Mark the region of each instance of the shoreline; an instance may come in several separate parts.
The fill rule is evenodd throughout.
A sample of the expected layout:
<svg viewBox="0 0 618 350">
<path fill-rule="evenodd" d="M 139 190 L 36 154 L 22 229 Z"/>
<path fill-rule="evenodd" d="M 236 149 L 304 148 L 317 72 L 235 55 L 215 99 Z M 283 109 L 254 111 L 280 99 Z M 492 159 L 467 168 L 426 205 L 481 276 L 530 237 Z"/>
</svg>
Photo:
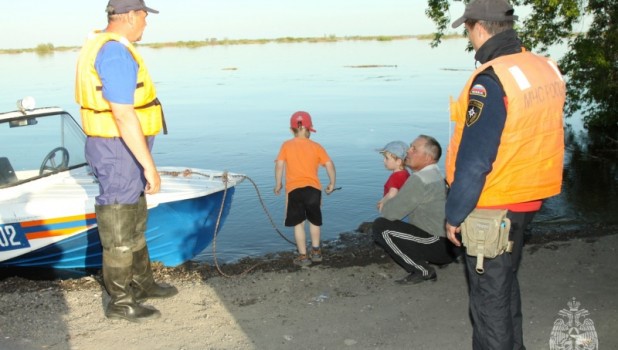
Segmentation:
<svg viewBox="0 0 618 350">
<path fill-rule="evenodd" d="M 153 270 L 156 275 L 171 276 L 182 280 L 196 278 L 205 281 L 214 277 L 231 277 L 259 272 L 292 272 L 299 269 L 290 262 L 295 256 L 294 249 L 282 251 L 266 253 L 262 255 L 245 257 L 229 263 L 215 263 L 214 259 L 210 261 L 188 261 L 176 267 L 165 267 L 158 263 L 153 263 Z M 374 243 L 371 236 L 371 222 L 362 222 L 356 230 L 340 233 L 337 239 L 322 241 L 324 251 L 330 258 L 319 264 L 321 267 L 336 268 L 392 263 L 391 259 L 378 247 Z M 607 223 L 593 225 L 569 224 L 531 225 L 524 237 L 524 247 L 533 250 L 537 250 L 544 245 L 553 246 L 559 246 L 561 242 L 565 242 L 575 239 L 581 239 L 585 241 L 594 240 L 604 236 L 618 234 L 618 224 Z M 35 285 L 39 284 L 60 287 L 71 284 L 65 281 L 78 281 L 83 278 L 89 278 L 100 277 L 100 269 L 82 270 L 59 270 L 31 268 L 25 268 L 21 269 L 0 267 L 0 292 L 13 291 L 16 287 L 7 288 L 3 281 L 12 278 L 22 279 L 25 285 Z"/>
<path fill-rule="evenodd" d="M 276 43 L 278 44 L 297 43 L 325 43 L 348 41 L 384 41 L 409 40 L 413 39 L 420 40 L 434 40 L 434 34 L 430 33 L 428 34 L 404 35 L 386 35 L 364 36 L 357 35 L 351 36 L 345 36 L 327 35 L 320 37 L 285 37 L 273 38 L 251 39 L 222 39 L 212 38 L 205 40 L 196 40 L 169 42 L 140 43 L 139 46 L 156 49 L 167 48 L 197 48 L 207 46 L 248 45 Z M 33 48 L 22 48 L 0 49 L 0 54 L 18 54 L 25 53 L 50 54 L 54 52 L 73 51 L 81 49 L 81 46 L 60 46 L 56 47 L 51 43 L 41 43 Z M 461 39 L 465 37 L 461 34 L 455 33 L 447 33 L 440 40 L 457 39 Z"/>
<path fill-rule="evenodd" d="M 95 275 L 74 280 L 32 281 L 12 277 L 0 281 L 0 348 L 8 350 L 55 349 L 90 350 L 107 348 L 144 349 L 424 349 L 466 349 L 471 347 L 471 327 L 467 311 L 466 283 L 462 264 L 453 264 L 438 271 L 438 282 L 409 286 L 399 286 L 393 281 L 406 273 L 375 247 L 367 257 L 369 234 L 355 233 L 341 239 L 342 250 L 334 245 L 326 249 L 325 263 L 306 268 L 292 266 L 291 256 L 263 257 L 267 262 L 243 276 L 221 277 L 212 266 L 155 269 L 157 281 L 176 285 L 181 292 L 174 298 L 146 302 L 162 311 L 162 318 L 141 324 L 107 320 L 104 316 L 104 308 L 109 298 Z M 554 323 L 571 300 L 576 299 L 588 313 L 585 317 L 593 321 L 598 340 L 604 348 L 618 348 L 618 340 L 615 336 L 615 315 L 618 309 L 615 293 L 618 288 L 618 271 L 615 267 L 618 239 L 618 227 L 612 226 L 610 235 L 575 237 L 557 241 L 532 243 L 525 246 L 520 274 L 526 346 L 531 349 L 548 349 Z M 256 262 L 246 261 L 239 264 L 221 266 L 227 272 L 240 271 Z"/>
</svg>

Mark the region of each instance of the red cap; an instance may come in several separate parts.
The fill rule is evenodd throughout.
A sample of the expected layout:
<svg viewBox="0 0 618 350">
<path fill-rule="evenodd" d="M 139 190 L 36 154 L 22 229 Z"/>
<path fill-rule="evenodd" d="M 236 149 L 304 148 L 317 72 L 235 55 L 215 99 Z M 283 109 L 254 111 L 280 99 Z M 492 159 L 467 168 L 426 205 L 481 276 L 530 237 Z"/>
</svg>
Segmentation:
<svg viewBox="0 0 618 350">
<path fill-rule="evenodd" d="M 311 117 L 308 112 L 302 111 L 296 111 L 292 116 L 290 120 L 290 124 L 292 128 L 298 128 L 302 126 L 312 132 L 316 132 L 316 131 L 313 127 Z"/>
</svg>

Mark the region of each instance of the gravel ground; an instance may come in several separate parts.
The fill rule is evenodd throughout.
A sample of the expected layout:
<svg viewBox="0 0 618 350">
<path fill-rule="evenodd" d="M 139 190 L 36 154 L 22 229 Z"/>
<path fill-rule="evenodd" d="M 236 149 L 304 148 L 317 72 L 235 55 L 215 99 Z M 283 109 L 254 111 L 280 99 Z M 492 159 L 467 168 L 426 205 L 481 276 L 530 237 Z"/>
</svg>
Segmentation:
<svg viewBox="0 0 618 350">
<path fill-rule="evenodd" d="M 339 240 L 324 243 L 325 262 L 302 270 L 291 264 L 292 252 L 283 252 L 221 266 L 189 263 L 176 268 L 154 267 L 157 280 L 176 285 L 180 291 L 176 298 L 146 302 L 162 311 L 163 318 L 142 324 L 106 320 L 103 313 L 108 297 L 102 286 L 100 273 L 74 279 L 38 280 L 15 277 L 0 277 L 0 350 L 56 349 L 348 349 L 465 349 L 470 347 L 471 328 L 467 313 L 467 295 L 462 264 L 455 264 L 439 271 L 439 282 L 400 287 L 392 282 L 406 274 L 372 243 L 366 224 L 360 226 L 359 231 L 342 234 Z M 618 226 L 609 225 L 578 230 L 560 229 L 539 234 L 530 232 L 520 275 L 523 296 L 526 340 L 530 349 L 547 349 L 554 320 L 572 298 L 577 298 L 590 313 L 603 348 L 618 348 L 618 339 L 615 335 L 618 281 L 618 273 L 615 267 Z"/>
</svg>

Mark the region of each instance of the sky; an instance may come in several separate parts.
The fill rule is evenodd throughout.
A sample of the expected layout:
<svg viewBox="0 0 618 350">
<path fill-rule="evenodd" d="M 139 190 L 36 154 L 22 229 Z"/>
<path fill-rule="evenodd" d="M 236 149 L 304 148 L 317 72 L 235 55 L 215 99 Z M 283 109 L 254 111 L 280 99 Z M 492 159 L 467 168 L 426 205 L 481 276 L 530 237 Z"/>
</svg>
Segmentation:
<svg viewBox="0 0 618 350">
<path fill-rule="evenodd" d="M 149 14 L 148 23 L 142 42 L 146 43 L 217 39 L 250 39 L 292 37 L 307 37 L 369 35 L 407 35 L 426 34 L 434 31 L 434 25 L 425 15 L 427 1 L 422 0 L 205 0 L 146 0 L 147 6 L 159 10 L 160 14 Z M 97 29 L 103 29 L 106 24 L 106 0 L 0 0 L 0 49 L 33 48 L 40 44 L 50 43 L 56 46 L 81 46 L 88 32 Z M 451 18 L 455 19 L 463 13 L 463 4 L 453 1 Z"/>
</svg>

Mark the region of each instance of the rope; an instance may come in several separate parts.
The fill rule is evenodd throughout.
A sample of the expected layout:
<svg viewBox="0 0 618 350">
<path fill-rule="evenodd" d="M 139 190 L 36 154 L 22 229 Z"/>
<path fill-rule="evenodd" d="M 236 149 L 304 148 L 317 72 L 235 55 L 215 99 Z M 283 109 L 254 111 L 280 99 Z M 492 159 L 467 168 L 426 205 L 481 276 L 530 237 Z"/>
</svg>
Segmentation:
<svg viewBox="0 0 618 350">
<path fill-rule="evenodd" d="M 214 178 L 221 177 L 226 177 L 227 179 L 227 172 L 225 172 L 220 176 L 213 175 L 199 172 L 196 172 L 190 169 L 186 169 L 183 171 L 159 171 L 160 176 L 161 175 L 167 175 L 177 177 L 182 175 L 184 177 L 188 177 L 192 175 L 193 174 L 200 175 L 206 177 L 216 177 Z"/>
<path fill-rule="evenodd" d="M 216 251 L 216 240 L 218 235 L 220 223 L 224 207 L 227 194 L 228 186 L 228 175 L 227 171 L 223 173 L 222 180 L 224 184 L 224 189 L 222 201 L 220 209 L 218 215 L 214 231 L 212 246 L 213 255 L 215 266 L 220 275 L 229 278 L 234 277 L 234 276 L 229 275 L 223 272 L 218 262 Z M 242 277 L 260 265 L 258 263 L 247 269 L 235 277 Z"/>
<path fill-rule="evenodd" d="M 285 240 L 289 243 L 294 246 L 296 246 L 296 243 L 287 238 L 277 227 L 272 217 L 267 209 L 259 190 L 255 182 L 250 178 L 248 176 L 244 176 L 247 180 L 251 182 L 251 183 L 255 189 L 259 200 L 265 213 L 267 216 L 272 226 L 279 235 Z"/>
<path fill-rule="evenodd" d="M 228 278 L 235 277 L 242 277 L 263 263 L 258 263 L 245 270 L 238 275 L 234 276 L 229 275 L 223 272 L 218 262 L 216 251 L 216 240 L 218 235 L 220 223 L 223 212 L 228 189 L 229 176 L 227 170 L 220 176 L 214 176 L 215 178 L 220 177 L 224 184 L 223 196 L 214 231 L 212 245 L 213 257 L 215 266 L 220 275 Z M 242 177 L 250 182 L 255 189 L 262 207 L 272 226 L 279 235 L 286 241 L 296 247 L 296 244 L 285 236 L 277 227 L 267 208 L 259 190 L 256 184 L 250 177 L 243 175 Z M 207 177 L 211 177 L 212 175 L 196 172 L 190 169 L 186 169 L 183 171 L 159 171 L 160 175 L 179 176 L 187 177 L 195 174 Z"/>
</svg>

